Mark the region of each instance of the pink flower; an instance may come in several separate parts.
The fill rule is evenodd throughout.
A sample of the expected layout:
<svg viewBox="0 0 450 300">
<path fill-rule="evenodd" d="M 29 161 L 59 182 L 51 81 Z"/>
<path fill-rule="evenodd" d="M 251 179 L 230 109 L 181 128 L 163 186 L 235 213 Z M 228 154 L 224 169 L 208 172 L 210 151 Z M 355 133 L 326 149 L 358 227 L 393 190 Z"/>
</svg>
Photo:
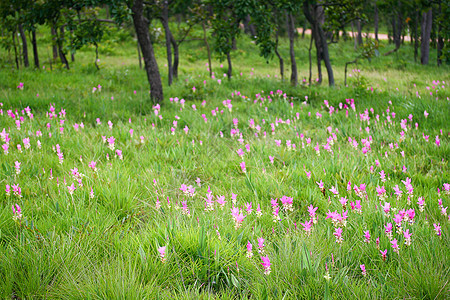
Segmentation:
<svg viewBox="0 0 450 300">
<path fill-rule="evenodd" d="M 108 144 L 108 148 L 112 151 L 114 150 L 115 146 L 115 138 L 112 136 L 108 138 L 107 141 L 109 145 Z"/>
<path fill-rule="evenodd" d="M 247 246 L 247 258 L 251 258 L 253 256 L 252 247 L 252 243 L 251 245 L 250 241 L 248 241 Z"/>
<path fill-rule="evenodd" d="M 225 201 L 225 196 L 223 195 L 221 196 L 217 196 L 217 202 L 220 206 L 223 210 L 223 208 L 227 201 Z"/>
<path fill-rule="evenodd" d="M 383 261 L 386 261 L 387 255 L 387 249 L 386 249 L 383 251 L 380 250 L 380 252 L 382 256 Z"/>
<path fill-rule="evenodd" d="M 370 239 L 371 237 L 369 231 L 369 230 L 365 231 L 364 232 L 364 238 L 365 238 L 364 242 L 366 243 L 370 243 Z"/>
<path fill-rule="evenodd" d="M 257 239 L 258 243 L 258 252 L 260 253 L 264 253 L 264 246 L 265 248 L 264 241 L 265 241 L 264 238 L 259 238 Z"/>
<path fill-rule="evenodd" d="M 340 244 L 340 243 L 344 242 L 343 241 L 342 235 L 343 229 L 339 227 L 337 228 L 336 228 L 334 233 L 332 234 L 335 235 L 336 239 L 336 243 Z"/>
<path fill-rule="evenodd" d="M 243 173 L 246 173 L 246 166 L 244 161 L 240 163 L 240 167 L 241 167 Z"/>
<path fill-rule="evenodd" d="M 283 207 L 284 211 L 289 211 L 287 210 L 293 211 L 293 199 L 292 197 L 284 196 L 279 200 L 281 200 Z"/>
<path fill-rule="evenodd" d="M 252 203 L 250 202 L 251 203 L 246 203 L 245 206 L 245 210 L 249 213 L 247 214 L 251 214 L 253 210 L 252 207 Z"/>
<path fill-rule="evenodd" d="M 323 184 L 322 179 L 320 182 L 316 182 L 316 183 L 321 190 L 325 189 L 324 188 L 324 182 Z"/>
<path fill-rule="evenodd" d="M 405 244 L 406 246 L 410 246 L 411 244 L 411 237 L 412 233 L 409 232 L 409 229 L 407 229 L 407 230 L 403 232 L 405 240 Z"/>
<path fill-rule="evenodd" d="M 387 216 L 388 218 L 389 214 L 391 208 L 390 203 L 385 202 L 384 206 L 380 206 L 382 207 L 385 214 L 385 216 Z"/>
<path fill-rule="evenodd" d="M 118 149 L 116 150 L 116 154 L 120 160 L 124 160 L 123 159 L 122 151 Z"/>
<path fill-rule="evenodd" d="M 16 221 L 21 219 L 22 217 L 21 209 L 19 205 L 17 203 L 14 208 L 14 205 L 12 205 L 13 216 L 13 220 Z"/>
<path fill-rule="evenodd" d="M 97 172 L 96 164 L 98 164 L 94 161 L 91 161 L 88 166 L 89 167 L 95 172 Z"/>
<path fill-rule="evenodd" d="M 339 201 L 341 204 L 344 210 L 346 209 L 346 206 L 348 199 L 344 198 L 346 197 L 341 197 L 339 200 Z"/>
<path fill-rule="evenodd" d="M 389 239 L 393 238 L 392 237 L 392 229 L 393 227 L 392 223 L 387 223 L 389 224 L 385 225 L 385 232 Z"/>
<path fill-rule="evenodd" d="M 328 190 L 333 193 L 335 195 L 339 195 L 339 193 L 337 189 L 333 186 L 332 185 L 331 189 Z"/>
<path fill-rule="evenodd" d="M 264 269 L 264 273 L 265 275 L 269 275 L 271 271 L 271 264 L 269 259 L 268 256 L 262 256 L 261 259 L 262 259 L 262 263 L 261 263 Z"/>
<path fill-rule="evenodd" d="M 397 239 L 395 239 L 391 241 L 392 247 L 394 252 L 398 254 L 399 254 L 399 247 Z"/>
<path fill-rule="evenodd" d="M 260 204 L 258 204 L 256 211 L 256 213 L 257 217 L 261 217 L 262 215 L 262 211 L 260 207 Z"/>
<path fill-rule="evenodd" d="M 312 172 L 309 172 L 305 170 L 306 175 L 308 179 L 311 179 Z"/>
<path fill-rule="evenodd" d="M 316 207 L 314 208 L 312 204 L 309 206 L 308 207 L 308 212 L 311 219 L 311 220 L 314 224 L 317 223 L 316 210 L 317 212 L 318 207 Z"/>
<path fill-rule="evenodd" d="M 434 229 L 436 233 L 436 235 L 440 237 L 442 235 L 440 223 L 436 224 L 434 222 L 433 227 L 434 225 Z"/>
<path fill-rule="evenodd" d="M 20 167 L 21 163 L 17 161 L 15 161 L 15 163 L 14 167 L 16 170 L 16 175 L 19 175 L 21 171 Z"/>
<path fill-rule="evenodd" d="M 309 236 L 311 232 L 313 222 L 312 224 L 311 220 L 309 221 L 304 222 L 306 223 L 301 223 L 299 224 L 303 226 L 303 229 L 307 234 Z"/>
<path fill-rule="evenodd" d="M 72 185 L 67 187 L 68 190 L 70 195 L 74 195 L 73 194 L 76 188 L 74 184 L 72 182 Z"/>
<path fill-rule="evenodd" d="M 366 274 L 366 269 L 364 264 L 360 265 L 360 266 L 362 273 L 362 274 L 365 278 Z"/>
<path fill-rule="evenodd" d="M 243 221 L 246 216 L 242 214 L 238 208 L 234 207 L 231 210 L 232 217 L 234 218 L 235 224 L 235 229 L 237 230 L 241 225 Z"/>
<path fill-rule="evenodd" d="M 166 246 L 161 246 L 163 247 L 159 247 L 158 250 L 162 263 L 164 263 L 166 260 L 165 255 L 166 257 Z"/>
</svg>

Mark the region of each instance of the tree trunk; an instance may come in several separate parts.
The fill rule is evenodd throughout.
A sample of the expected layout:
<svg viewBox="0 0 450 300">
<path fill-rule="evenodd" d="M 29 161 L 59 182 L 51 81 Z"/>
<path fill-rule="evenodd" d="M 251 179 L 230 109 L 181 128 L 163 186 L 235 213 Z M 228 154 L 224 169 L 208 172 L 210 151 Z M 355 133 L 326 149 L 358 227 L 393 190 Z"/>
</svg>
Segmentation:
<svg viewBox="0 0 450 300">
<path fill-rule="evenodd" d="M 228 80 L 231 80 L 232 72 L 232 65 L 230 51 L 228 51 L 226 56 L 227 56 L 228 67 L 227 74 Z"/>
<path fill-rule="evenodd" d="M 172 33 L 170 31 L 170 39 L 173 49 L 174 54 L 173 69 L 173 76 L 176 80 L 178 78 L 178 74 L 179 58 L 179 47 L 177 42 L 174 37 Z"/>
<path fill-rule="evenodd" d="M 98 45 L 97 43 L 93 44 L 95 45 L 95 52 L 96 54 L 95 63 L 94 63 L 98 71 L 99 70 L 100 70 L 98 63 Z"/>
<path fill-rule="evenodd" d="M 71 60 L 72 63 L 75 62 L 75 53 L 72 49 L 70 52 Z M 70 41 L 72 48 L 73 50 L 73 41 L 72 37 Z M 71 30 L 71 36 L 73 36 L 73 30 Z M 98 48 L 98 45 L 95 46 Z M 97 50 L 98 52 L 98 49 Z"/>
<path fill-rule="evenodd" d="M 282 81 L 284 81 L 284 61 L 280 54 L 278 50 L 279 34 L 279 29 L 277 25 L 276 34 L 276 40 L 275 47 L 274 51 L 277 56 L 279 60 L 280 66 L 280 73 Z"/>
<path fill-rule="evenodd" d="M 244 29 L 246 33 L 250 35 L 252 39 L 256 36 L 256 31 L 254 26 L 251 22 L 251 18 L 250 15 L 248 15 L 245 17 L 244 24 Z"/>
<path fill-rule="evenodd" d="M 354 50 L 357 50 L 357 41 L 355 37 L 354 23 L 352 20 L 351 24 L 352 34 L 352 38 L 354 42 Z"/>
<path fill-rule="evenodd" d="M 32 39 L 31 39 L 33 51 L 34 61 L 35 66 L 38 70 L 40 67 L 38 52 L 36 36 L 36 31 L 34 28 L 32 31 Z"/>
<path fill-rule="evenodd" d="M 19 24 L 19 32 L 21 37 L 22 43 L 22 52 L 24 64 L 25 67 L 29 67 L 28 48 L 26 36 L 24 31 L 23 28 L 22 24 Z"/>
<path fill-rule="evenodd" d="M 304 39 L 306 30 L 307 28 L 307 21 L 305 20 L 303 25 L 301 37 L 303 38 L 301 39 Z"/>
<path fill-rule="evenodd" d="M 414 30 L 414 59 L 416 63 L 417 61 L 419 44 L 418 33 L 418 25 L 419 15 L 419 11 L 417 8 L 415 12 Z"/>
<path fill-rule="evenodd" d="M 315 35 L 311 34 L 310 43 L 308 51 L 309 55 L 309 82 L 308 80 L 310 87 L 312 83 L 312 52 L 311 54 L 313 39 L 314 41 L 314 36 Z"/>
<path fill-rule="evenodd" d="M 378 38 L 378 26 L 379 28 L 378 24 L 379 22 L 378 9 L 376 4 L 376 0 L 375 3 L 375 7 L 374 24 L 374 29 L 375 39 L 376 41 L 380 40 Z"/>
<path fill-rule="evenodd" d="M 56 60 L 58 56 L 57 43 L 57 35 L 56 30 L 54 26 L 51 27 L 52 42 L 53 60 Z"/>
<path fill-rule="evenodd" d="M 149 84 L 150 84 L 150 95 L 154 102 L 161 102 L 163 99 L 163 90 L 159 71 L 156 59 L 155 58 L 153 47 L 150 40 L 149 27 L 149 20 L 143 16 L 143 0 L 135 0 L 131 9 L 132 11 L 132 16 L 135 29 L 142 52 Z"/>
<path fill-rule="evenodd" d="M 397 26 L 396 31 L 397 35 L 395 38 L 395 44 L 397 49 L 399 49 L 402 42 L 402 37 L 403 21 L 403 17 L 401 11 L 402 10 L 401 3 L 402 2 L 398 1 L 398 11 L 396 15 L 397 19 Z"/>
<path fill-rule="evenodd" d="M 320 59 L 324 61 L 327 71 L 328 76 L 329 86 L 335 86 L 334 76 L 329 55 L 328 46 L 327 40 L 320 21 L 323 17 L 324 11 L 322 6 L 318 5 L 314 5 L 307 1 L 303 1 L 303 10 L 306 18 L 310 24 L 311 24 L 314 36 L 316 48 L 317 48 L 317 54 Z"/>
<path fill-rule="evenodd" d="M 161 17 L 161 22 L 163 26 L 165 31 L 166 51 L 167 55 L 168 77 L 168 83 L 169 87 L 172 84 L 173 78 L 172 53 L 171 48 L 170 35 L 171 35 L 169 26 L 168 21 L 169 16 L 168 15 L 168 1 L 164 0 L 163 5 L 163 7 Z"/>
<path fill-rule="evenodd" d="M 237 41 L 235 36 L 233 36 L 232 39 L 232 50 L 237 50 Z"/>
<path fill-rule="evenodd" d="M 58 52 L 61 62 L 61 63 L 65 64 L 65 65 L 68 70 L 70 69 L 68 60 L 63 50 L 64 31 L 64 26 L 61 26 L 60 29 L 60 33 L 59 38 L 57 34 L 57 44 Z"/>
<path fill-rule="evenodd" d="M 291 85 L 296 86 L 297 86 L 298 82 L 298 75 L 296 62 L 295 58 L 294 45 L 295 29 L 294 22 L 292 14 L 287 12 L 286 15 L 287 22 L 288 32 L 290 47 L 291 72 Z"/>
<path fill-rule="evenodd" d="M 16 33 L 14 30 L 12 33 L 13 49 L 14 47 L 15 60 L 17 71 L 19 68 L 19 62 L 18 53 L 17 49 L 15 35 L 16 37 Z"/>
<path fill-rule="evenodd" d="M 362 30 L 361 21 L 359 20 L 356 21 L 357 31 L 357 42 L 358 46 L 362 44 L 363 44 L 362 34 Z"/>
<path fill-rule="evenodd" d="M 439 0 L 439 11 L 440 19 L 438 20 L 437 37 L 437 66 L 439 66 L 442 64 L 442 60 L 441 58 L 442 54 L 442 50 L 444 47 L 444 40 L 442 34 L 442 2 L 443 1 Z"/>
<path fill-rule="evenodd" d="M 211 52 L 209 44 L 207 40 L 207 35 L 206 30 L 205 23 L 206 22 L 202 21 L 202 26 L 204 38 L 204 41 L 207 49 L 208 59 L 208 67 L 210 75 L 210 79 L 212 76 L 212 71 L 211 56 Z"/>
<path fill-rule="evenodd" d="M 137 44 L 138 58 L 139 64 L 139 68 L 142 69 L 142 62 L 141 51 L 140 46 L 138 41 Z"/>
<path fill-rule="evenodd" d="M 429 53 L 430 39 L 432 20 L 432 10 L 431 8 L 427 11 L 429 12 L 425 12 L 422 14 L 421 35 L 421 62 L 424 66 L 425 65 L 429 63 Z"/>
<path fill-rule="evenodd" d="M 318 68 L 318 79 L 317 83 L 320 84 L 322 83 L 323 79 L 322 71 L 321 67 L 322 55 L 322 48 L 320 42 L 320 37 L 319 37 L 317 32 L 317 28 L 314 27 L 314 40 L 316 48 L 317 70 Z"/>
</svg>

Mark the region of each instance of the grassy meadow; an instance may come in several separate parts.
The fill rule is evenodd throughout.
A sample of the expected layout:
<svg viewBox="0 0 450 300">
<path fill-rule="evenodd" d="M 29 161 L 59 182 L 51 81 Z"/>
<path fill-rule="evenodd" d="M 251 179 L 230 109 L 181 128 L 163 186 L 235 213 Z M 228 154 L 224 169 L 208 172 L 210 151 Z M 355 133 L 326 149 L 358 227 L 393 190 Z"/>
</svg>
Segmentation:
<svg viewBox="0 0 450 300">
<path fill-rule="evenodd" d="M 323 85 L 307 85 L 309 39 L 297 39 L 296 52 L 301 82 L 298 87 L 289 86 L 288 42 L 282 39 L 280 51 L 285 60 L 287 80 L 281 81 L 276 57 L 266 63 L 248 37 L 242 36 L 232 56 L 234 77 L 226 79 L 226 64 L 215 57 L 212 66 L 216 78 L 209 78 L 206 50 L 201 40 L 186 41 L 181 45 L 179 79 L 171 86 L 164 85 L 165 102 L 156 106 L 150 101 L 145 72 L 138 67 L 136 44 L 125 32 L 115 30 L 100 47 L 100 71 L 95 70 L 93 48 L 85 47 L 77 53 L 69 71 L 47 61 L 51 49 L 42 45 L 40 70 L 16 70 L 6 51 L 0 52 L 0 261 L 0 298 L 5 299 L 394 299 L 450 299 L 450 221 L 448 207 L 450 199 L 450 107 L 449 66 L 437 68 L 433 51 L 429 67 L 414 63 L 413 50 L 407 43 L 391 56 L 380 56 L 351 66 L 347 88 L 344 84 L 344 64 L 357 56 L 351 41 L 329 45 L 337 86 L 329 89 L 325 71 Z M 164 43 L 154 44 L 163 82 L 167 84 Z M 48 46 L 49 36 L 44 27 L 37 43 Z M 318 77 L 313 50 L 313 78 Z M 382 43 L 381 54 L 394 46 Z"/>
</svg>

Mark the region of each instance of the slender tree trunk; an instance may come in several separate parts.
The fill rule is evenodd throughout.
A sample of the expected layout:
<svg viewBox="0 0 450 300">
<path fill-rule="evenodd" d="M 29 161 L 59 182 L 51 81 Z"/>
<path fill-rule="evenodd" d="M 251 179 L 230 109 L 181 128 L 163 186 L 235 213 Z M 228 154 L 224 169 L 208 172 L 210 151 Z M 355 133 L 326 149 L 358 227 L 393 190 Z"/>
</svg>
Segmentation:
<svg viewBox="0 0 450 300">
<path fill-rule="evenodd" d="M 24 64 L 25 67 L 29 67 L 29 66 L 28 47 L 25 32 L 23 29 L 23 28 L 22 24 L 19 24 L 19 32 L 21 37 L 22 43 L 22 52 Z"/>
<path fill-rule="evenodd" d="M 362 34 L 362 30 L 361 21 L 359 20 L 356 21 L 357 31 L 357 42 L 358 46 L 362 44 L 363 44 Z"/>
<path fill-rule="evenodd" d="M 376 41 L 380 40 L 378 38 L 378 26 L 379 28 L 378 22 L 379 24 L 378 8 L 376 4 L 376 0 L 375 3 L 375 7 L 374 24 L 374 29 L 375 39 Z"/>
<path fill-rule="evenodd" d="M 228 67 L 227 74 L 228 80 L 231 80 L 232 72 L 232 65 L 230 51 L 228 51 L 226 56 L 227 56 Z"/>
<path fill-rule="evenodd" d="M 291 70 L 291 85 L 296 86 L 298 85 L 298 77 L 297 66 L 295 58 L 294 45 L 295 30 L 294 21 L 292 14 L 287 12 L 286 14 L 287 20 L 288 33 L 290 46 L 290 50 Z"/>
<path fill-rule="evenodd" d="M 13 48 L 14 48 L 15 60 L 17 71 L 19 68 L 19 61 L 17 48 L 15 36 L 16 36 L 16 32 L 14 30 L 12 33 Z"/>
<path fill-rule="evenodd" d="M 54 26 L 51 27 L 52 42 L 53 60 L 56 60 L 58 56 L 57 41 L 57 35 L 56 30 Z"/>
<path fill-rule="evenodd" d="M 93 44 L 95 45 L 95 50 L 96 56 L 95 61 L 95 65 L 97 69 L 97 70 L 101 70 L 100 69 L 98 65 L 98 45 L 97 43 Z"/>
<path fill-rule="evenodd" d="M 135 0 L 131 9 L 133 21 L 138 39 L 142 52 L 149 84 L 150 84 L 150 95 L 154 102 L 161 102 L 163 99 L 163 90 L 159 71 L 152 44 L 150 39 L 149 28 L 149 20 L 143 16 L 143 0 Z"/>
<path fill-rule="evenodd" d="M 424 66 L 425 65 L 429 63 L 429 56 L 430 38 L 432 22 L 432 10 L 431 8 L 427 11 L 429 12 L 425 12 L 422 14 L 421 39 L 421 62 Z"/>
<path fill-rule="evenodd" d="M 324 11 L 322 6 L 318 5 L 314 5 L 307 1 L 303 1 L 303 10 L 306 18 L 311 25 L 313 30 L 314 35 L 315 43 L 317 50 L 318 56 L 324 61 L 327 71 L 329 86 L 335 86 L 334 76 L 329 55 L 328 46 L 327 40 L 320 21 L 323 17 Z"/>
<path fill-rule="evenodd" d="M 417 61 L 419 44 L 418 31 L 419 14 L 419 10 L 417 8 L 415 12 L 414 30 L 414 59 L 416 63 Z"/>
<path fill-rule="evenodd" d="M 351 24 L 352 34 L 352 38 L 354 42 L 354 49 L 357 50 L 357 39 L 355 37 L 354 23 L 352 20 Z"/>
<path fill-rule="evenodd" d="M 70 69 L 68 60 L 67 59 L 66 55 L 63 50 L 64 31 L 64 26 L 61 26 L 60 29 L 60 34 L 61 35 L 57 36 L 57 42 L 58 52 L 61 62 L 61 63 L 65 64 L 65 65 L 68 70 Z"/>
<path fill-rule="evenodd" d="M 442 34 L 442 20 L 438 20 L 437 37 L 437 66 L 439 66 L 442 64 L 442 60 L 441 58 L 442 54 L 442 50 L 444 47 L 444 40 Z M 442 17 L 442 2 L 443 1 L 439 0 L 439 16 Z"/>
<path fill-rule="evenodd" d="M 309 82 L 308 80 L 310 87 L 312 83 L 312 52 L 312 46 L 314 38 L 314 36 L 315 35 L 311 34 L 310 43 L 308 51 L 309 55 Z"/>
<path fill-rule="evenodd" d="M 282 81 L 284 81 L 284 61 L 280 54 L 278 50 L 279 34 L 279 29 L 277 25 L 276 34 L 276 40 L 275 47 L 274 51 L 277 56 L 279 60 L 280 68 L 280 73 Z"/>
<path fill-rule="evenodd" d="M 168 21 L 168 1 L 164 0 L 163 5 L 161 20 L 162 25 L 163 25 L 165 31 L 166 51 L 167 55 L 168 77 L 168 83 L 169 87 L 172 84 L 173 78 L 172 53 L 171 48 L 170 35 L 171 35 L 169 26 Z"/>
<path fill-rule="evenodd" d="M 256 32 L 255 27 L 251 22 L 251 18 L 250 15 L 248 15 L 245 17 L 244 24 L 244 29 L 246 33 L 250 35 L 252 39 L 256 36 Z"/>
<path fill-rule="evenodd" d="M 307 28 L 307 22 L 305 19 L 302 30 L 302 36 L 301 34 L 302 39 L 304 39 L 306 30 Z"/>
<path fill-rule="evenodd" d="M 322 55 L 322 51 L 320 43 L 320 37 L 319 37 L 317 32 L 317 28 L 314 28 L 315 35 L 314 33 L 314 39 L 316 47 L 316 55 L 317 63 L 318 75 L 318 79 L 317 83 L 320 84 L 322 83 L 323 79 L 322 71 L 321 67 Z"/>
<path fill-rule="evenodd" d="M 232 39 L 232 50 L 237 50 L 237 41 L 235 36 L 233 36 Z"/>
<path fill-rule="evenodd" d="M 40 67 L 39 58 L 37 44 L 36 35 L 36 31 L 34 28 L 31 33 L 32 33 L 32 39 L 31 39 L 33 51 L 34 61 L 35 66 L 38 70 Z"/>
<path fill-rule="evenodd" d="M 211 56 L 211 52 L 209 44 L 207 39 L 207 35 L 205 23 L 206 22 L 202 21 L 202 25 L 203 33 L 204 40 L 207 51 L 208 57 L 208 67 L 210 75 L 210 79 L 212 76 L 212 69 Z"/>
<path fill-rule="evenodd" d="M 174 79 L 177 79 L 178 77 L 179 56 L 179 46 L 172 33 L 170 31 L 170 39 L 173 49 L 174 54 L 173 69 L 173 75 Z"/>
<path fill-rule="evenodd" d="M 397 32 L 397 36 L 394 38 L 396 39 L 395 42 L 397 50 L 400 46 L 402 42 L 403 21 L 401 1 L 398 1 L 398 11 L 396 15 L 397 19 L 397 26 L 396 30 Z"/>
<path fill-rule="evenodd" d="M 139 68 L 142 69 L 142 62 L 141 51 L 140 46 L 138 41 L 137 44 L 137 50 L 138 54 Z"/>
<path fill-rule="evenodd" d="M 75 62 L 75 52 L 71 50 L 70 52 L 71 60 L 72 63 Z M 71 44 L 73 46 L 73 39 L 71 38 L 70 42 Z M 71 30 L 71 36 L 73 36 L 73 30 Z M 98 44 L 96 47 L 98 48 Z M 74 48 L 72 46 L 72 49 Z M 98 51 L 98 50 L 99 49 L 95 50 Z"/>
</svg>

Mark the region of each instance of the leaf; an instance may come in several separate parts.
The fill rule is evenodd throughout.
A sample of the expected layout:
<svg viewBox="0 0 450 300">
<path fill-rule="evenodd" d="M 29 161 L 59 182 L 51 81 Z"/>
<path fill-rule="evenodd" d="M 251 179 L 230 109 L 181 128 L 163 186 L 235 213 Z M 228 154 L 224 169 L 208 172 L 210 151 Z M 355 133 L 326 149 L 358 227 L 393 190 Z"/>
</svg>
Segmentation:
<svg viewBox="0 0 450 300">
<path fill-rule="evenodd" d="M 139 246 L 139 249 L 138 249 L 141 260 L 141 261 L 142 264 L 143 266 L 146 261 L 146 256 L 144 251 L 142 247 L 143 246 Z"/>
<path fill-rule="evenodd" d="M 234 275 L 235 274 L 231 274 L 231 279 L 232 283 L 235 287 L 239 289 L 240 288 L 240 284 L 238 280 Z"/>
</svg>

